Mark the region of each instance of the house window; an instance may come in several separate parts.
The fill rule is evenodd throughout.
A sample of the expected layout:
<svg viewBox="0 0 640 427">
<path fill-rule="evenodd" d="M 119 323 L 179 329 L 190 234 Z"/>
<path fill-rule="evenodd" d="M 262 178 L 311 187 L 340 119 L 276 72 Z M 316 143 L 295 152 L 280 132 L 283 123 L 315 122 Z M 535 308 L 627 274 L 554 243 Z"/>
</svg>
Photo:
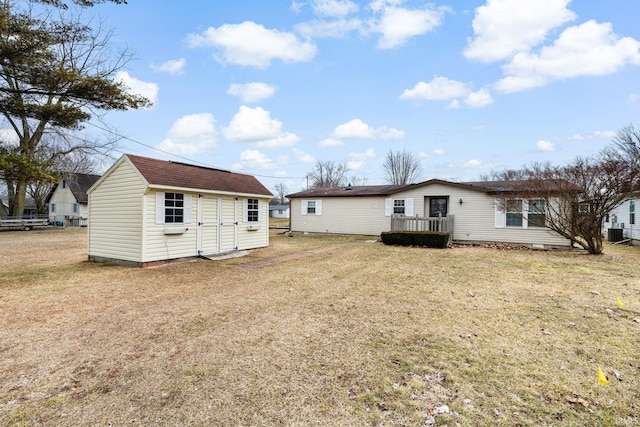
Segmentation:
<svg viewBox="0 0 640 427">
<path fill-rule="evenodd" d="M 506 209 L 506 227 L 522 227 L 523 223 L 523 219 L 522 212 L 523 214 L 522 204 L 522 200 L 507 200 Z"/>
<path fill-rule="evenodd" d="M 247 202 L 247 221 L 250 222 L 258 222 L 259 220 L 259 203 L 258 199 L 248 199 Z"/>
<path fill-rule="evenodd" d="M 546 222 L 545 201 L 542 199 L 533 199 L 529 200 L 528 207 L 528 212 L 527 217 L 528 223 L 528 227 L 545 227 Z"/>
<path fill-rule="evenodd" d="M 62 183 L 62 187 L 63 189 L 67 188 L 66 180 L 65 182 L 63 179 Z"/>
<path fill-rule="evenodd" d="M 633 200 L 630 201 L 629 212 L 630 212 L 629 217 L 629 221 L 630 225 L 635 225 L 635 201 Z"/>
<path fill-rule="evenodd" d="M 78 204 L 76 203 L 74 203 L 72 207 L 72 212 L 74 213 L 78 213 Z"/>
<path fill-rule="evenodd" d="M 316 201 L 308 201 L 307 204 L 307 213 L 310 214 L 315 214 L 316 212 Z"/>
<path fill-rule="evenodd" d="M 180 193 L 174 193 L 166 192 L 165 195 L 164 212 L 165 210 L 165 223 L 184 223 L 184 194 Z"/>
<path fill-rule="evenodd" d="M 51 203 L 50 208 L 52 213 L 55 213 L 56 211 L 56 205 L 55 203 Z"/>
<path fill-rule="evenodd" d="M 404 215 L 405 213 L 405 200 L 403 199 L 394 199 L 393 204 L 393 213 L 396 214 Z"/>
</svg>

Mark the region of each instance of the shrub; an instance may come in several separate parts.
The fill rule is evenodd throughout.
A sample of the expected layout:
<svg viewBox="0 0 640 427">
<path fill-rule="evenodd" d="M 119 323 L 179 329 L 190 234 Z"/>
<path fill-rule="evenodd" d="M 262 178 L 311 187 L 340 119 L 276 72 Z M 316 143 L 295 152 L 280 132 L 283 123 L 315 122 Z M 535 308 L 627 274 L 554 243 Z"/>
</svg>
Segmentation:
<svg viewBox="0 0 640 427">
<path fill-rule="evenodd" d="M 444 248 L 447 246 L 449 239 L 449 234 L 445 232 L 417 231 L 390 231 L 381 233 L 381 239 L 384 244 L 388 245 L 417 246 L 435 248 Z"/>
</svg>

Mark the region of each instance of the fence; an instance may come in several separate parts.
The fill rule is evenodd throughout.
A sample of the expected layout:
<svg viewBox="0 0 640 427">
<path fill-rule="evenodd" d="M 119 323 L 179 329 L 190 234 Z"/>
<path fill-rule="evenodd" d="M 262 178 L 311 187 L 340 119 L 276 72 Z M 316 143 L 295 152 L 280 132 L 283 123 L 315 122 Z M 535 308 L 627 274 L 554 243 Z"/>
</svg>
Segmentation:
<svg viewBox="0 0 640 427">
<path fill-rule="evenodd" d="M 52 225 L 65 228 L 80 227 L 87 227 L 87 218 L 77 217 L 65 215 L 58 215 L 53 218 L 50 222 Z"/>
<path fill-rule="evenodd" d="M 451 243 L 453 237 L 454 225 L 454 215 L 449 215 L 445 217 L 423 217 L 415 216 L 393 215 L 391 219 L 391 231 L 436 231 L 449 233 L 449 242 Z"/>
</svg>

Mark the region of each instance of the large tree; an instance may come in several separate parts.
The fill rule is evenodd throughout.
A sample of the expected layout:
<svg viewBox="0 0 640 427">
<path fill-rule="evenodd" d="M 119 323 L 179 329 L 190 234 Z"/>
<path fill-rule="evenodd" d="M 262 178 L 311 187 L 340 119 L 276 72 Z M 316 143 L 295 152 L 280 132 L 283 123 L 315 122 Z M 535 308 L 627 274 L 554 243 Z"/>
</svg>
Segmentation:
<svg viewBox="0 0 640 427">
<path fill-rule="evenodd" d="M 582 247 L 592 254 L 601 254 L 603 249 L 603 239 L 602 230 L 606 216 L 612 209 L 631 196 L 640 186 L 640 172 L 636 169 L 630 168 L 628 162 L 604 153 L 592 158 L 578 158 L 566 165 L 556 166 L 549 164 L 535 164 L 524 169 L 520 175 L 524 180 L 514 181 L 514 190 L 509 198 L 516 199 L 541 200 L 545 203 L 536 206 L 537 211 L 533 212 L 532 218 L 544 218 L 544 224 L 535 224 L 541 226 L 545 226 Z M 505 200 L 503 208 L 509 207 L 509 200 Z"/>
<path fill-rule="evenodd" d="M 344 163 L 336 164 L 335 161 L 318 161 L 315 165 L 313 171 L 308 174 L 309 186 L 312 188 L 326 188 L 342 186 L 346 185 L 346 173 L 349 171 L 348 166 Z"/>
<path fill-rule="evenodd" d="M 388 153 L 382 166 L 386 179 L 390 184 L 399 185 L 414 183 L 420 179 L 423 172 L 423 169 L 420 163 L 414 156 L 412 153 L 405 150 L 401 151 L 395 151 L 390 150 Z"/>
<path fill-rule="evenodd" d="M 288 192 L 287 186 L 283 183 L 279 183 L 274 186 L 274 194 L 275 192 L 274 202 L 281 205 L 287 204 L 287 201 L 286 196 Z"/>
<path fill-rule="evenodd" d="M 123 110 L 148 106 L 150 101 L 142 97 L 130 94 L 122 83 L 113 79 L 132 57 L 125 51 L 115 54 L 110 43 L 110 33 L 102 31 L 100 26 L 94 29 L 82 21 L 80 16 L 41 6 L 34 7 L 33 2 L 4 1 L 0 6 L 0 101 L 0 113 L 17 138 L 0 139 L 0 176 L 6 183 L 12 215 L 19 216 L 23 213 L 27 188 L 30 183 L 54 178 L 52 168 L 57 159 L 78 151 L 97 154 L 110 147 L 80 139 L 73 140 L 73 134 L 82 128 L 82 124 L 106 110 Z M 52 152 L 51 147 L 43 148 L 42 142 L 55 135 L 53 140 L 76 141 Z M 38 3 L 54 3 L 58 6 L 65 6 L 64 2 L 39 1 Z"/>
</svg>

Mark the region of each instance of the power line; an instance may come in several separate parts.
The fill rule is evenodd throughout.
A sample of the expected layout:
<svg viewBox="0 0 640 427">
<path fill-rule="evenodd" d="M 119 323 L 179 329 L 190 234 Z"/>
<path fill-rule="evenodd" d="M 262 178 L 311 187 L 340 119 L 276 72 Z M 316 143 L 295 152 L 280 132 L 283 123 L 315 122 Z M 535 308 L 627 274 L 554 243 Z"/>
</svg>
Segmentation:
<svg viewBox="0 0 640 427">
<path fill-rule="evenodd" d="M 146 147 L 150 149 L 176 158 L 207 167 L 216 169 L 225 170 L 229 169 L 220 168 L 214 165 L 199 161 L 172 153 L 155 147 L 136 140 L 132 138 L 122 135 L 108 128 L 96 125 L 97 124 L 90 122 L 86 122 L 90 125 L 98 129 L 113 135 L 119 139 L 123 139 L 136 144 Z M 267 178 L 283 179 L 283 177 L 259 174 L 251 174 L 258 177 Z M 286 179 L 304 179 L 307 177 L 292 177 L 290 176 Z M 241 173 L 245 172 L 236 171 L 234 172 Z"/>
</svg>

